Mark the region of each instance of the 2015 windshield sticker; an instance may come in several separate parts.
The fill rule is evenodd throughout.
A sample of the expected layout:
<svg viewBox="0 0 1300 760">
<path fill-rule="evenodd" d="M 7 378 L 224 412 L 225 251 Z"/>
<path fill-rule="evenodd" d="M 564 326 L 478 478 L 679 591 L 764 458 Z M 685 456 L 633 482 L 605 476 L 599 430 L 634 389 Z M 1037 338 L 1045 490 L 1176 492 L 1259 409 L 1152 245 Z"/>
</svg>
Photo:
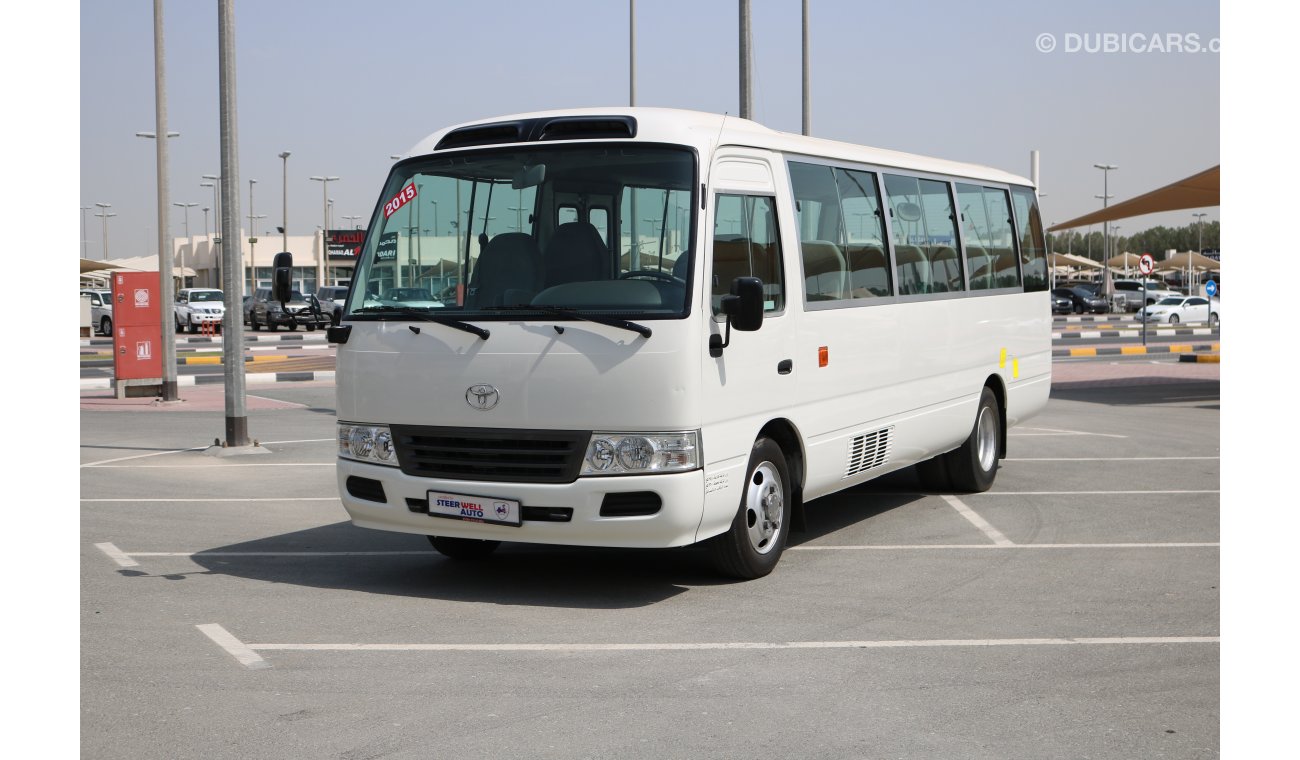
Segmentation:
<svg viewBox="0 0 1300 760">
<path fill-rule="evenodd" d="M 384 208 L 385 218 L 389 218 L 394 213 L 416 197 L 417 193 L 414 182 L 410 182 L 389 201 L 385 204 Z"/>
</svg>

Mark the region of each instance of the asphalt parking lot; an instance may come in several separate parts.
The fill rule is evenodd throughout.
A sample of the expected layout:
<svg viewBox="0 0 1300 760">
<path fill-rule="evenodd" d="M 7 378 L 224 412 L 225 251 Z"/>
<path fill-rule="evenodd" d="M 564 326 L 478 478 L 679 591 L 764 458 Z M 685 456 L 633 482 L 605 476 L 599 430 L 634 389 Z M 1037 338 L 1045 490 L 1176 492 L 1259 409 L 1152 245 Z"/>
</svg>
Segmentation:
<svg viewBox="0 0 1300 760">
<path fill-rule="evenodd" d="M 657 552 L 508 545 L 484 563 L 458 563 L 439 556 L 421 538 L 353 528 L 335 497 L 333 384 L 317 382 L 250 387 L 249 431 L 270 453 L 219 458 L 201 448 L 223 434 L 223 408 L 199 399 L 220 389 L 194 389 L 173 409 L 131 407 L 83 390 L 80 423 L 81 748 L 83 756 L 148 758 L 593 757 L 1206 758 L 1219 756 L 1220 405 L 1217 365 L 1173 364 L 1150 372 L 1138 365 L 1093 362 L 1061 370 L 1047 412 L 1010 433 L 1008 455 L 992 492 L 974 495 L 922 494 L 905 472 L 816 502 L 773 576 L 747 583 L 721 582 L 694 548 Z"/>
</svg>

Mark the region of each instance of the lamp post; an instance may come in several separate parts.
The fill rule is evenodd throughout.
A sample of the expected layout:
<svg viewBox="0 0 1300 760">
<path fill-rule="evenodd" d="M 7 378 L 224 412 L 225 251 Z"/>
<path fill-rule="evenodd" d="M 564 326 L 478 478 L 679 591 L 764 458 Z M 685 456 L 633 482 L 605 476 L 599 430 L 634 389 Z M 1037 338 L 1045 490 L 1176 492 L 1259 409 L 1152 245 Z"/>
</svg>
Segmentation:
<svg viewBox="0 0 1300 760">
<path fill-rule="evenodd" d="M 249 232 L 250 252 L 250 289 L 255 291 L 256 287 L 255 258 L 255 251 L 256 235 L 254 227 L 256 218 L 265 218 L 254 215 L 254 187 L 258 180 L 250 178 L 248 181 L 250 188 L 249 213 L 248 218 L 250 222 Z"/>
<path fill-rule="evenodd" d="M 340 180 L 339 176 L 312 176 L 309 180 L 322 182 L 323 222 L 321 237 L 320 254 L 318 263 L 317 280 L 317 286 L 325 285 L 326 240 L 328 233 L 329 200 L 327 190 L 329 182 Z"/>
<path fill-rule="evenodd" d="M 81 239 L 83 251 L 82 256 L 83 259 L 87 258 L 86 220 L 85 212 L 93 209 L 93 205 L 92 207 L 80 207 L 82 214 L 82 230 Z"/>
<path fill-rule="evenodd" d="M 193 244 L 190 238 L 188 223 L 188 209 L 198 205 L 196 202 L 184 203 L 174 202 L 170 205 L 182 208 L 184 212 L 185 233 L 187 244 L 191 249 L 191 258 L 193 261 Z M 184 256 L 182 251 L 181 260 L 181 283 L 185 284 L 184 260 Z"/>
<path fill-rule="evenodd" d="M 354 224 L 354 229 L 359 229 L 359 225 L 355 222 L 361 218 L 363 218 L 359 215 L 344 215 L 340 218 L 350 221 Z"/>
<path fill-rule="evenodd" d="M 1203 241 L 1202 237 L 1203 227 L 1203 220 L 1207 213 L 1193 213 L 1193 216 L 1198 219 L 1198 245 L 1197 254 L 1203 250 Z M 1188 260 L 1188 268 L 1189 284 L 1188 295 L 1193 295 L 1190 287 L 1190 283 L 1192 276 L 1192 269 L 1191 258 L 1189 255 Z"/>
<path fill-rule="evenodd" d="M 1117 165 L 1101 164 L 1094 164 L 1094 168 L 1103 170 L 1103 194 L 1101 198 L 1103 202 L 1103 209 L 1107 208 L 1108 200 L 1112 197 L 1108 191 L 1108 177 L 1109 171 L 1118 169 Z M 1109 222 L 1103 222 L 1103 260 L 1109 257 Z M 1110 271 L 1106 267 L 1103 271 L 1103 288 L 1108 298 L 1110 295 Z"/>
<path fill-rule="evenodd" d="M 220 174 L 205 174 L 200 177 L 213 181 L 200 183 L 200 186 L 213 188 L 213 207 L 215 218 L 213 246 L 221 245 L 223 215 L 219 195 Z M 223 281 L 222 277 L 223 265 L 221 251 L 216 251 L 214 257 L 218 287 L 220 287 Z"/>
<path fill-rule="evenodd" d="M 210 207 L 203 207 L 202 210 L 204 213 L 204 232 L 205 238 L 209 243 L 209 252 L 211 249 L 211 244 L 209 236 L 209 223 L 208 212 L 210 211 Z"/>
<path fill-rule="evenodd" d="M 291 154 L 287 150 L 277 155 L 282 159 L 282 228 L 282 251 L 288 251 L 287 240 L 287 159 Z"/>
<path fill-rule="evenodd" d="M 113 205 L 108 203 L 97 202 L 93 205 L 102 209 L 100 213 L 95 214 L 95 216 L 102 218 L 103 259 L 108 260 L 109 247 L 108 242 L 107 219 L 117 214 L 109 213 L 108 210 Z"/>
</svg>

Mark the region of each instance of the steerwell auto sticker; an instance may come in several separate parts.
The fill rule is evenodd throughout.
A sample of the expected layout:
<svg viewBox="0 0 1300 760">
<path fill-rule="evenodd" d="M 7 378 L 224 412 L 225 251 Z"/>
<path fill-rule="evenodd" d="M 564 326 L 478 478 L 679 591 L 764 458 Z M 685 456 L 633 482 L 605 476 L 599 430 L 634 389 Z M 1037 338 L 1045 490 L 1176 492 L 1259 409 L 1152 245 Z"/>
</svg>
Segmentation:
<svg viewBox="0 0 1300 760">
<path fill-rule="evenodd" d="M 404 187 L 390 200 L 385 204 L 384 208 L 385 218 L 388 218 L 403 206 L 415 198 L 417 194 L 416 187 L 412 181 Z"/>
</svg>

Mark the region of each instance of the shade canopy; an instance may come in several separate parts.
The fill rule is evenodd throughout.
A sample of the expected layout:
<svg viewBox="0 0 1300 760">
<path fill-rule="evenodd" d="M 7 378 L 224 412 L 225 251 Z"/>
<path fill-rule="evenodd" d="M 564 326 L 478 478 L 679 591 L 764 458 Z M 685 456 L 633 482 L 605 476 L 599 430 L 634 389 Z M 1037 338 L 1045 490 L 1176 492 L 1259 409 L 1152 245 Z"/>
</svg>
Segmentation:
<svg viewBox="0 0 1300 760">
<path fill-rule="evenodd" d="M 1189 251 L 1176 253 L 1161 261 L 1156 262 L 1157 271 L 1185 271 L 1189 269 L 1196 271 L 1220 271 L 1220 262 L 1196 252 Z"/>
<path fill-rule="evenodd" d="M 117 269 L 122 268 L 103 260 L 95 260 L 80 258 L 80 273 L 83 274 L 105 270 Z"/>
<path fill-rule="evenodd" d="M 1107 264 L 1113 268 L 1138 267 L 1141 257 L 1138 255 L 1130 252 L 1126 252 L 1112 257 L 1107 260 Z"/>
<path fill-rule="evenodd" d="M 1212 168 L 1139 196 L 1051 227 L 1047 231 L 1052 232 L 1154 213 L 1216 206 L 1220 205 L 1220 168 L 1217 164 Z"/>
<path fill-rule="evenodd" d="M 1102 264 L 1081 256 L 1065 253 L 1052 253 L 1049 257 L 1049 262 L 1052 267 L 1068 267 L 1102 269 Z"/>
</svg>

